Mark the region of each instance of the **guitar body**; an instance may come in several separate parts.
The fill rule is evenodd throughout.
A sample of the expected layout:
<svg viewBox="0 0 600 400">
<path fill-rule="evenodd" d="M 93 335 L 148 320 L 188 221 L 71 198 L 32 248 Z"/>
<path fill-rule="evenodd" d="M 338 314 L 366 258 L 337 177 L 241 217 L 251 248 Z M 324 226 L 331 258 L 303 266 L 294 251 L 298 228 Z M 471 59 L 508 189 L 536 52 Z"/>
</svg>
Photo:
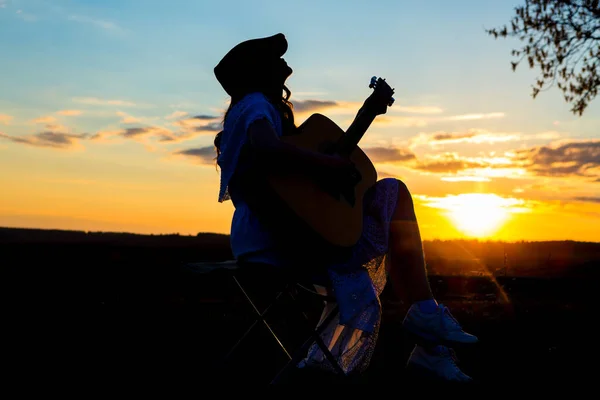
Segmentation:
<svg viewBox="0 0 600 400">
<path fill-rule="evenodd" d="M 349 155 L 350 160 L 354 163 L 361 175 L 361 180 L 355 187 L 355 201 L 353 205 L 343 197 L 337 198 L 328 193 L 304 175 L 280 175 L 274 174 L 268 177 L 268 184 L 285 203 L 291 208 L 293 212 L 308 224 L 312 230 L 328 242 L 336 246 L 347 247 L 354 245 L 361 236 L 363 227 L 363 198 L 367 190 L 377 182 L 377 175 L 374 165 L 362 150 L 357 145 Z M 284 137 L 281 139 L 299 147 L 323 153 L 327 145 L 338 141 L 345 133 L 338 125 L 328 118 L 320 114 L 312 114 L 299 128 L 299 134 Z"/>
</svg>

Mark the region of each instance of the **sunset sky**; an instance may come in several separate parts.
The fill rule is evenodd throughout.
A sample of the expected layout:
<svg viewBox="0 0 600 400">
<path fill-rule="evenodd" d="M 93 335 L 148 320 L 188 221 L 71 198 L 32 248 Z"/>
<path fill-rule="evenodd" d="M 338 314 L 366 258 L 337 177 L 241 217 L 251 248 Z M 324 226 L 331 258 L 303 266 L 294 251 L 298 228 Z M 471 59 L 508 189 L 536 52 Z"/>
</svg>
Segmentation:
<svg viewBox="0 0 600 400">
<path fill-rule="evenodd" d="M 212 69 L 232 46 L 247 39 L 285 33 L 290 46 L 284 57 L 295 72 L 288 81 L 299 124 L 313 112 L 324 113 L 345 129 L 368 94 L 370 76 L 382 76 L 396 89 L 394 105 L 372 125 L 360 144 L 375 164 L 380 177 L 394 176 L 404 180 L 413 194 L 423 239 L 473 237 L 506 240 L 565 240 L 600 241 L 600 99 L 595 99 L 581 117 L 573 115 L 556 87 L 531 98 L 531 86 L 538 72 L 523 66 L 512 72 L 510 51 L 520 43 L 512 39 L 495 40 L 483 31 L 509 22 L 519 1 L 476 0 L 436 1 L 264 1 L 46 0 L 0 0 L 0 226 L 153 233 L 195 234 L 199 232 L 229 233 L 232 202 L 217 203 L 219 171 L 215 168 L 213 142 L 229 99 L 214 77 Z"/>
</svg>

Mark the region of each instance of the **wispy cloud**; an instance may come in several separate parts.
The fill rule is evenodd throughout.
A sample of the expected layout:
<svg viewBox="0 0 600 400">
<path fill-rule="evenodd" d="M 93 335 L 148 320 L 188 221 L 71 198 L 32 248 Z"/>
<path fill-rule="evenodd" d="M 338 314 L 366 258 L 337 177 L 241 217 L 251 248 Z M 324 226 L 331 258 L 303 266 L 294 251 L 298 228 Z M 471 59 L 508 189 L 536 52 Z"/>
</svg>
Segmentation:
<svg viewBox="0 0 600 400">
<path fill-rule="evenodd" d="M 444 109 L 438 106 L 422 106 L 400 105 L 394 105 L 389 107 L 385 115 L 380 115 L 374 120 L 374 124 L 383 127 L 424 127 L 431 123 L 437 123 L 447 121 L 476 120 L 495 118 L 501 118 L 505 116 L 504 112 L 478 113 L 448 116 L 443 116 Z M 362 106 L 363 102 L 355 102 L 324 100 L 308 99 L 293 101 L 294 107 L 294 111 L 302 117 L 306 117 L 310 114 L 318 112 L 327 112 L 329 116 L 346 115 L 355 115 Z"/>
<path fill-rule="evenodd" d="M 122 118 L 121 121 L 121 123 L 126 124 L 133 124 L 142 122 L 140 120 L 140 119 L 128 114 L 124 112 L 119 111 L 115 113 Z"/>
<path fill-rule="evenodd" d="M 19 9 L 16 12 L 17 17 L 27 22 L 34 22 L 38 20 L 40 18 L 33 14 L 25 12 L 24 11 Z"/>
<path fill-rule="evenodd" d="M 540 176 L 563 177 L 574 176 L 590 178 L 594 180 L 600 179 L 600 140 L 592 139 L 590 140 L 568 141 L 562 141 L 547 145 L 534 147 L 527 149 L 520 149 L 513 152 L 513 160 L 532 173 Z"/>
<path fill-rule="evenodd" d="M 439 132 L 435 133 L 431 136 L 432 141 L 447 141 L 469 139 L 474 137 L 478 135 L 478 133 L 474 131 L 470 131 L 468 132 Z"/>
<path fill-rule="evenodd" d="M 70 109 L 68 110 L 62 110 L 55 112 L 59 115 L 66 116 L 77 116 L 82 114 L 84 112 L 80 110 L 76 110 Z"/>
<path fill-rule="evenodd" d="M 105 143 L 111 141 L 111 139 L 117 137 L 121 137 L 122 129 L 115 129 L 113 130 L 101 130 L 90 136 L 90 140 L 94 141 L 95 142 L 101 142 Z"/>
<path fill-rule="evenodd" d="M 453 174 L 453 176 L 441 178 L 446 181 L 475 180 L 482 178 L 500 177 L 507 178 L 523 178 L 529 174 L 538 176 L 562 178 L 583 178 L 591 182 L 600 182 L 600 140 L 580 140 L 578 141 L 562 141 L 548 145 L 539 146 L 505 152 L 503 156 L 487 157 L 463 157 L 455 153 L 429 154 L 404 163 L 397 161 L 405 167 L 429 173 L 444 174 Z"/>
<path fill-rule="evenodd" d="M 74 133 L 67 127 L 58 123 L 54 116 L 41 116 L 31 121 L 31 123 L 44 125 L 43 130 L 38 133 L 22 136 L 14 136 L 1 133 L 0 137 L 15 143 L 39 147 L 44 147 L 56 149 L 72 149 L 78 147 L 82 148 L 79 140 L 88 139 L 90 135 L 86 133 L 78 134 Z"/>
<path fill-rule="evenodd" d="M 216 154 L 214 146 L 208 146 L 206 147 L 196 148 L 192 148 L 175 152 L 174 155 L 188 157 L 193 159 L 197 162 L 204 165 L 215 165 L 215 160 Z"/>
<path fill-rule="evenodd" d="M 388 163 L 390 162 L 395 163 L 408 161 L 413 160 L 417 157 L 410 151 L 406 149 L 389 147 L 369 147 L 362 150 L 370 157 L 368 158 L 374 163 Z"/>
<path fill-rule="evenodd" d="M 522 140 L 523 136 L 518 133 L 497 133 L 479 129 L 472 129 L 462 132 L 454 132 L 438 131 L 430 133 L 421 133 L 417 136 L 411 139 L 411 149 L 419 145 L 426 145 L 433 146 L 457 143 L 472 143 L 477 144 L 486 143 L 490 144 L 503 142 Z"/>
<path fill-rule="evenodd" d="M 298 100 L 293 102 L 294 112 L 311 112 L 321 111 L 339 106 L 339 104 L 334 101 L 312 100 Z"/>
<path fill-rule="evenodd" d="M 57 119 L 53 116 L 42 116 L 32 120 L 31 122 L 37 124 L 52 124 L 56 123 Z"/>
<path fill-rule="evenodd" d="M 494 112 L 492 113 L 485 113 L 471 114 L 467 114 L 451 116 L 446 118 L 448 120 L 456 121 L 465 120 L 475 120 L 495 118 L 503 118 L 506 114 L 502 112 Z"/>
<path fill-rule="evenodd" d="M 500 157 L 462 157 L 456 153 L 428 154 L 418 157 L 410 150 L 406 148 L 390 147 L 366 147 L 363 150 L 369 157 L 373 163 L 378 163 L 395 164 L 407 168 L 427 173 L 440 174 L 453 174 L 456 176 L 450 177 L 446 177 L 446 181 L 464 181 L 468 180 L 473 181 L 488 181 L 490 176 L 515 174 L 513 170 L 519 167 L 508 157 L 504 156 Z M 501 172 L 494 173 L 494 169 Z"/>
<path fill-rule="evenodd" d="M 174 111 L 174 112 L 166 116 L 165 119 L 169 120 L 174 119 L 178 119 L 189 116 L 188 112 L 182 111 Z"/>
<path fill-rule="evenodd" d="M 400 116 L 386 115 L 377 117 L 374 121 L 375 125 L 390 127 L 425 127 L 428 123 L 428 119 L 422 117 L 406 116 Z"/>
<path fill-rule="evenodd" d="M 438 114 L 444 111 L 442 108 L 434 106 L 402 106 L 394 105 L 390 110 L 401 112 L 416 114 Z"/>
<path fill-rule="evenodd" d="M 491 181 L 491 179 L 487 177 L 481 176 L 473 176 L 467 175 L 463 176 L 457 175 L 459 176 L 446 176 L 441 178 L 442 181 L 453 182 L 487 182 Z"/>
<path fill-rule="evenodd" d="M 389 108 L 386 115 L 380 115 L 375 119 L 374 124 L 387 127 L 425 127 L 429 122 L 443 119 L 443 117 L 431 117 L 430 115 L 443 113 L 443 109 L 436 106 L 422 106 L 396 105 Z M 330 117 L 356 115 L 359 110 L 364 104 L 361 102 L 356 102 L 325 100 L 310 99 L 293 101 L 294 111 L 301 119 L 307 117 L 313 113 L 326 112 Z M 398 115 L 401 114 L 416 114 L 419 116 L 409 115 Z"/>
<path fill-rule="evenodd" d="M 574 200 L 583 202 L 600 203 L 600 197 L 582 196 L 578 197 L 575 197 Z"/>
<path fill-rule="evenodd" d="M 461 157 L 454 153 L 443 153 L 445 154 L 433 155 L 429 155 L 419 160 L 413 165 L 411 167 L 418 170 L 435 173 L 456 173 L 460 171 L 477 168 L 481 168 L 487 166 L 486 162 L 479 160 L 474 160 Z"/>
<path fill-rule="evenodd" d="M 104 99 L 93 97 L 76 97 L 71 100 L 73 101 L 82 104 L 94 105 L 103 106 L 115 106 L 130 107 L 134 107 L 137 105 L 132 102 L 124 100 L 114 100 Z"/>
<path fill-rule="evenodd" d="M 553 131 L 545 131 L 547 132 L 542 132 L 526 137 L 528 138 L 544 140 L 554 140 L 558 139 L 562 136 L 559 132 Z"/>
<path fill-rule="evenodd" d="M 177 140 L 186 140 L 202 134 L 215 134 L 223 129 L 221 118 L 216 116 L 203 114 L 181 119 L 173 122 L 172 125 L 178 128 L 182 132 L 177 135 Z"/>
<path fill-rule="evenodd" d="M 326 100 L 306 99 L 308 100 L 294 101 L 293 103 L 295 112 L 314 112 L 327 110 L 331 113 L 336 114 L 356 114 L 363 104 L 362 102 L 334 101 Z M 415 114 L 438 114 L 443 112 L 442 108 L 435 106 L 405 106 L 395 105 L 387 109 L 388 113 L 386 117 L 396 113 Z M 380 120 L 382 117 L 378 117 Z"/>
<path fill-rule="evenodd" d="M 0 114 L 0 123 L 6 125 L 7 125 L 12 121 L 13 117 L 9 115 L 5 114 Z"/>
<path fill-rule="evenodd" d="M 162 118 L 141 118 L 134 116 L 122 111 L 115 112 L 121 119 L 122 128 L 99 131 L 90 138 L 97 142 L 114 140 L 116 138 L 127 139 L 131 139 L 148 144 L 148 140 L 155 140 L 159 142 L 172 144 L 188 140 L 196 136 L 204 134 L 214 134 L 222 129 L 220 117 L 204 114 L 192 116 L 184 112 L 176 112 Z M 169 121 L 165 126 L 151 122 L 163 118 Z M 174 121 L 177 117 L 181 118 Z"/>
<path fill-rule="evenodd" d="M 133 139 L 138 141 L 142 141 L 145 139 L 156 139 L 160 142 L 169 142 L 177 140 L 176 135 L 170 130 L 163 127 L 155 126 L 144 126 L 140 127 L 131 127 L 117 130 L 107 131 L 101 131 L 92 136 L 91 139 L 95 141 L 106 141 L 113 137 L 118 137 L 128 139 Z"/>
<path fill-rule="evenodd" d="M 198 115 L 188 118 L 191 120 L 196 120 L 207 121 L 216 120 L 220 118 L 221 117 L 211 115 L 207 115 L 203 114 L 204 115 Z"/>
<path fill-rule="evenodd" d="M 323 96 L 327 95 L 327 92 L 319 91 L 294 91 L 294 97 L 297 98 L 302 98 L 319 96 Z"/>
<path fill-rule="evenodd" d="M 121 32 L 124 30 L 114 22 L 81 15 L 69 15 L 67 18 L 68 20 L 80 23 L 91 25 L 104 30 L 114 32 Z"/>
<path fill-rule="evenodd" d="M 47 147 L 57 149 L 69 149 L 75 147 L 79 144 L 79 140 L 85 139 L 89 136 L 86 134 L 73 134 L 48 130 L 35 134 L 21 137 L 5 135 L 7 134 L 0 133 L 0 137 L 13 142 L 28 145 L 39 147 Z"/>
<path fill-rule="evenodd" d="M 125 29 L 120 26 L 115 22 L 86 15 L 72 14 L 68 13 L 64 8 L 52 4 L 51 9 L 53 12 L 50 17 L 54 16 L 56 18 L 64 19 L 78 23 L 95 27 L 111 33 L 120 33 L 125 32 Z M 33 22 L 41 19 L 38 16 L 22 9 L 17 9 L 15 12 L 18 18 L 28 22 Z M 8 0 L 0 0 L 0 9 L 7 9 L 9 4 Z M 13 5 L 17 6 L 17 2 L 13 2 Z M 48 12 L 43 16 L 48 17 Z"/>
</svg>

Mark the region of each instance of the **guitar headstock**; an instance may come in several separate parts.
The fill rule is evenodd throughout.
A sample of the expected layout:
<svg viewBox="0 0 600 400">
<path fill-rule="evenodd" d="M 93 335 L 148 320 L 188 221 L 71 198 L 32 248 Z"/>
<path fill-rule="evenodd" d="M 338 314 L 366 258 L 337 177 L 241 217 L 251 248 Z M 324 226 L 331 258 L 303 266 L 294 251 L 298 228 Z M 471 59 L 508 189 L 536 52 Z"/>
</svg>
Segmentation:
<svg viewBox="0 0 600 400">
<path fill-rule="evenodd" d="M 389 86 L 385 79 L 373 76 L 370 81 L 369 87 L 373 89 L 373 92 L 369 97 L 366 102 L 370 110 L 372 110 L 376 115 L 383 114 L 387 111 L 387 107 L 392 106 L 395 100 L 392 96 L 394 93 L 394 89 Z"/>
</svg>

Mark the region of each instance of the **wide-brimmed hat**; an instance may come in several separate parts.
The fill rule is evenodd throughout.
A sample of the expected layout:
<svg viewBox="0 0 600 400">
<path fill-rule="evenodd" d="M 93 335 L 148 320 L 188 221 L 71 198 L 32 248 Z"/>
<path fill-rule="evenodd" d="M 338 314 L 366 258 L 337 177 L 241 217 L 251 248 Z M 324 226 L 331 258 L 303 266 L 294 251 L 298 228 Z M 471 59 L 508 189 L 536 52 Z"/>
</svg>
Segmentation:
<svg viewBox="0 0 600 400">
<path fill-rule="evenodd" d="M 278 59 L 287 51 L 288 45 L 286 38 L 283 33 L 278 33 L 272 36 L 247 40 L 240 43 L 233 47 L 221 60 L 214 69 L 215 76 L 225 91 L 231 96 L 233 96 L 251 88 L 258 80 L 262 79 L 267 72 L 269 63 Z"/>
</svg>

